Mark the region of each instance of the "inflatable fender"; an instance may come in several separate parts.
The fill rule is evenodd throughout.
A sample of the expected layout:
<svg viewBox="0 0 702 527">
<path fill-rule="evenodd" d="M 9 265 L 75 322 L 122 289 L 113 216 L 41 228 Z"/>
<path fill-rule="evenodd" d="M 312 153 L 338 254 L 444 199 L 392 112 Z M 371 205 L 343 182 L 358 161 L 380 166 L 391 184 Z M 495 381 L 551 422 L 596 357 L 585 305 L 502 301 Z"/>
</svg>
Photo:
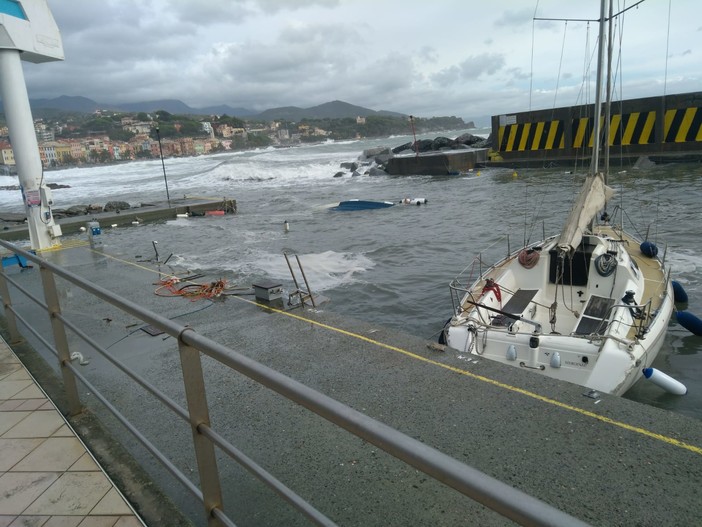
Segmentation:
<svg viewBox="0 0 702 527">
<path fill-rule="evenodd" d="M 672 284 L 674 295 L 674 301 L 677 303 L 688 303 L 688 296 L 682 285 L 678 282 L 672 279 Z"/>
<path fill-rule="evenodd" d="M 679 324 L 694 334 L 702 337 L 702 320 L 693 314 L 687 311 L 676 311 L 676 318 Z"/>
</svg>

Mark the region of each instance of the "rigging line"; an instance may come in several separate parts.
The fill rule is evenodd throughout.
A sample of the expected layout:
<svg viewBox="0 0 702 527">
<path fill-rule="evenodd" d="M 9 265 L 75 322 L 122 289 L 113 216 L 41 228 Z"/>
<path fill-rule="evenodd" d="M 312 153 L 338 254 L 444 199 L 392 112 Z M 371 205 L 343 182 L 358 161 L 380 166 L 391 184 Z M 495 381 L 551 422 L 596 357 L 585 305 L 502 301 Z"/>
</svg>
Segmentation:
<svg viewBox="0 0 702 527">
<path fill-rule="evenodd" d="M 565 45 L 567 31 L 568 25 L 567 19 L 564 24 L 564 28 L 559 66 L 557 78 L 553 104 L 553 109 L 555 109 L 560 81 Z"/>
<path fill-rule="evenodd" d="M 534 15 L 532 21 L 532 43 L 531 47 L 530 68 L 530 75 L 529 98 L 529 112 L 532 108 L 533 82 L 534 70 L 533 71 L 534 57 L 535 28 L 536 14 L 538 10 L 539 0 L 537 0 L 534 11 Z"/>
<path fill-rule="evenodd" d="M 666 44 L 665 67 L 663 97 L 665 98 L 667 91 L 667 80 L 668 62 L 669 52 L 670 30 L 671 11 L 672 5 L 672 0 L 669 0 L 668 11 L 667 29 Z"/>
</svg>

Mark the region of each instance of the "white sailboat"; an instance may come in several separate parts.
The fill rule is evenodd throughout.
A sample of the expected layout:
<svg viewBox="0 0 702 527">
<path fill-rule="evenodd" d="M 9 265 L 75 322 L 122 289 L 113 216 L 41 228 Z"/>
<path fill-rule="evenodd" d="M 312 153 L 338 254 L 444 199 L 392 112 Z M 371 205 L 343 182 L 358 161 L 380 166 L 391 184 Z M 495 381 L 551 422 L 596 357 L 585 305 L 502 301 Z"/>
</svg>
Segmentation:
<svg viewBox="0 0 702 527">
<path fill-rule="evenodd" d="M 469 286 L 461 275 L 450 284 L 455 313 L 443 330 L 442 340 L 452 348 L 603 392 L 622 396 L 643 375 L 641 371 L 651 366 L 662 345 L 674 307 L 673 287 L 664 260 L 653 243 L 640 240 L 613 223 L 607 215 L 597 218 L 612 193 L 606 183 L 608 175 L 600 169 L 599 147 L 594 147 L 589 175 L 560 234 L 519 249 L 486 270 Z M 601 1 L 595 116 L 602 116 L 602 82 L 604 65 L 606 0 Z M 600 119 L 594 118 L 594 145 L 600 145 Z"/>
</svg>

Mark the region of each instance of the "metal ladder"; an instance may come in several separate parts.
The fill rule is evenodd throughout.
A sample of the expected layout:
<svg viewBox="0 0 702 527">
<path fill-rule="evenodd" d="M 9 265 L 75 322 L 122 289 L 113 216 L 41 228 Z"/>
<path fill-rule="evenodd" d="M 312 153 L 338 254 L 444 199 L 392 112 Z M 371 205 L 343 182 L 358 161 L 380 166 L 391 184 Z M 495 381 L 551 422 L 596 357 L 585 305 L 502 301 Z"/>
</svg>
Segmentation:
<svg viewBox="0 0 702 527">
<path fill-rule="evenodd" d="M 308 300 L 311 302 L 312 306 L 316 308 L 315 301 L 299 258 L 297 254 L 294 255 L 296 262 L 305 284 L 307 290 L 301 289 L 290 261 L 288 253 L 283 252 L 284 256 L 292 277 L 296 290 L 290 293 L 289 296 L 288 305 L 292 305 L 292 298 L 296 296 L 299 298 L 299 305 L 304 306 L 305 301 Z"/>
</svg>

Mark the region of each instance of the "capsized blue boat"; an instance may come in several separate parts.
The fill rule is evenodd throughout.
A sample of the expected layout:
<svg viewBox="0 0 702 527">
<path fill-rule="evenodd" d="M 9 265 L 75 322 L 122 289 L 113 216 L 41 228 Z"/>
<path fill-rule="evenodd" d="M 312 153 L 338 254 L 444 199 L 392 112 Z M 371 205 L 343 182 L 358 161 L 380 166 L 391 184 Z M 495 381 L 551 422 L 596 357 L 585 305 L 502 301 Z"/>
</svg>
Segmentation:
<svg viewBox="0 0 702 527">
<path fill-rule="evenodd" d="M 348 200 L 340 202 L 338 206 L 330 208 L 332 209 L 330 210 L 345 211 L 364 210 L 385 208 L 393 206 L 394 202 L 384 201 L 363 200 L 355 199 Z"/>
</svg>

